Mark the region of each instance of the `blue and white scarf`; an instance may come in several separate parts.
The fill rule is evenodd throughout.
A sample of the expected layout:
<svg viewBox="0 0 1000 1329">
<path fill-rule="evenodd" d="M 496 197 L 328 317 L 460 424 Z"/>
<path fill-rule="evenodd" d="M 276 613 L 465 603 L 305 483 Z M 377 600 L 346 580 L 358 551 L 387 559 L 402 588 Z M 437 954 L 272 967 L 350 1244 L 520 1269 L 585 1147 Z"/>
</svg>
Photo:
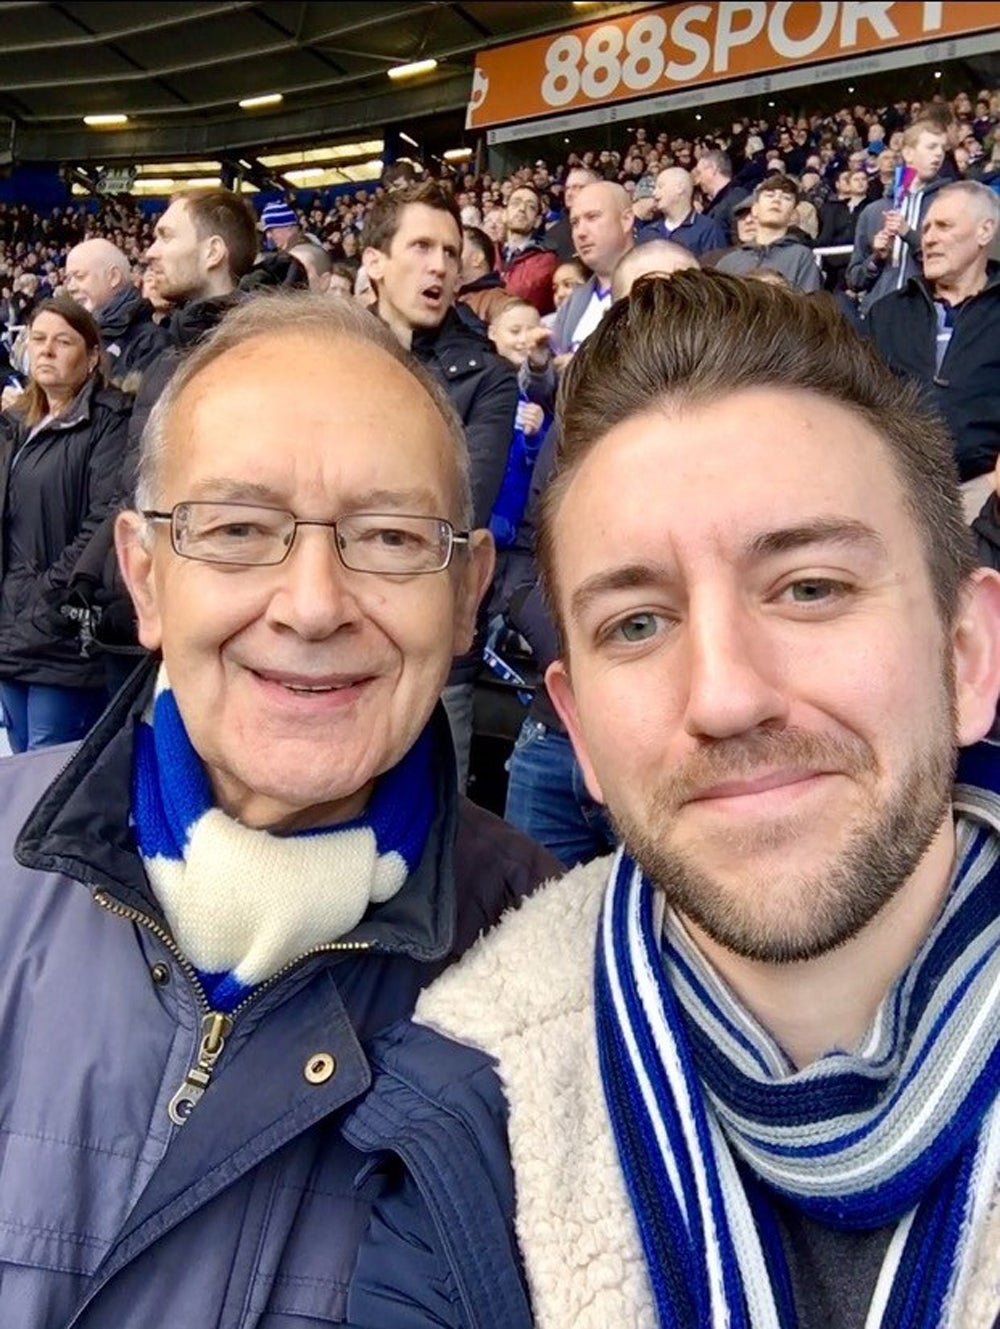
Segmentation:
<svg viewBox="0 0 1000 1329">
<path fill-rule="evenodd" d="M 837 1229 L 865 1229 L 896 1223 L 866 1322 L 866 1329 L 939 1329 L 960 1293 L 969 1237 L 985 1220 L 1000 1167 L 1000 851 L 996 799 L 988 827 L 966 816 L 957 825 L 957 870 L 944 910 L 918 954 L 887 995 L 862 1046 L 855 1053 L 835 1052 L 796 1072 L 780 1047 L 744 1009 L 697 951 L 674 915 L 663 919 L 664 900 L 622 849 L 615 858 L 604 903 L 596 960 L 596 1020 L 601 1077 L 624 1177 L 638 1224 L 660 1325 L 690 1329 L 789 1329 L 797 1321 L 784 1254 L 767 1192 L 783 1196 L 807 1216 Z"/>
<path fill-rule="evenodd" d="M 212 1010 L 229 1013 L 258 985 L 312 948 L 338 940 L 359 923 L 370 904 L 384 902 L 396 894 L 420 860 L 434 815 L 435 795 L 432 740 L 429 726 L 404 758 L 378 780 L 364 816 L 349 822 L 287 835 L 246 827 L 216 807 L 207 774 L 190 741 L 162 666 L 151 706 L 137 726 L 133 770 L 133 819 L 139 851 L 155 894 L 178 945 L 197 970 Z"/>
</svg>

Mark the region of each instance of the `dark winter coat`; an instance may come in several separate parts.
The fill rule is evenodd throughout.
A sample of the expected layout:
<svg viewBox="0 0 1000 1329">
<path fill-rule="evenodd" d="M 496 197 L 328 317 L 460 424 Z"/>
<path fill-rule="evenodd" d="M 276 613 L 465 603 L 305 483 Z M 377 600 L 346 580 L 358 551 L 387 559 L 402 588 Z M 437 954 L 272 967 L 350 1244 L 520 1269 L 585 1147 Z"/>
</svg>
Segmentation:
<svg viewBox="0 0 1000 1329">
<path fill-rule="evenodd" d="M 70 687 L 101 687 L 104 681 L 101 666 L 82 656 L 75 628 L 59 611 L 77 560 L 114 506 L 127 439 L 130 399 L 115 388 L 100 387 L 92 378 L 67 410 L 27 440 L 30 431 L 22 420 L 0 443 L 0 512 L 2 516 L 2 549 L 0 553 L 0 677 L 21 682 Z"/>
<path fill-rule="evenodd" d="M 518 399 L 517 376 L 511 364 L 497 355 L 490 341 L 474 332 L 452 309 L 437 329 L 419 329 L 413 333 L 411 351 L 442 383 L 463 423 L 469 455 L 474 528 L 486 528 L 504 477 Z M 456 659 L 448 681 L 452 684 L 472 682 L 478 671 L 485 632 L 485 614 L 481 608 L 473 650 Z"/>
<path fill-rule="evenodd" d="M 945 419 L 954 439 L 956 460 L 962 482 L 993 470 L 1000 447 L 1000 264 L 991 264 L 986 288 L 954 308 L 954 328 L 939 371 L 936 367 L 937 320 L 932 289 L 922 278 L 912 277 L 901 291 L 890 293 L 870 307 L 867 322 L 869 335 L 890 367 L 900 376 L 917 381 L 931 403 Z"/>
<path fill-rule="evenodd" d="M 306 957 L 256 994 L 228 1034 L 207 1091 L 182 1128 L 171 1124 L 166 1105 L 197 1058 L 205 1003 L 173 941 L 137 855 L 129 817 L 134 722 L 149 698 L 152 671 L 141 669 L 75 755 L 58 748 L 0 762 L 0 1065 L 0 1135 L 3 1139 L 0 1197 L 0 1324 L 19 1329 L 197 1329 L 291 1329 L 338 1324 L 348 1329 L 403 1329 L 394 1307 L 398 1292 L 423 1302 L 427 1264 L 416 1253 L 386 1269 L 380 1262 L 376 1207 L 419 1165 L 402 1130 L 397 1154 L 346 1130 L 346 1115 L 368 1099 L 375 1074 L 367 1051 L 377 1032 L 409 1013 L 420 990 L 558 865 L 507 825 L 457 796 L 445 716 L 434 719 L 441 752 L 436 819 L 421 861 L 393 900 L 373 907 L 340 947 Z M 307 1073 L 320 1052 L 330 1058 L 331 1073 L 320 1079 Z M 524 1299 L 512 1264 L 509 1295 Z M 370 1120 L 390 1121 L 374 1101 Z"/>
<path fill-rule="evenodd" d="M 109 376 L 116 385 L 130 387 L 126 381 L 130 376 L 144 373 L 149 367 L 170 345 L 168 331 L 152 321 L 152 307 L 133 286 L 127 286 L 96 314 L 96 320 L 100 329 L 104 352 L 108 362 Z"/>
<path fill-rule="evenodd" d="M 637 244 L 641 245 L 650 241 L 666 239 L 682 246 L 697 257 L 709 251 L 725 247 L 727 240 L 725 232 L 720 222 L 692 210 L 678 226 L 671 230 L 667 229 L 662 219 L 644 226 L 638 233 Z"/>
</svg>

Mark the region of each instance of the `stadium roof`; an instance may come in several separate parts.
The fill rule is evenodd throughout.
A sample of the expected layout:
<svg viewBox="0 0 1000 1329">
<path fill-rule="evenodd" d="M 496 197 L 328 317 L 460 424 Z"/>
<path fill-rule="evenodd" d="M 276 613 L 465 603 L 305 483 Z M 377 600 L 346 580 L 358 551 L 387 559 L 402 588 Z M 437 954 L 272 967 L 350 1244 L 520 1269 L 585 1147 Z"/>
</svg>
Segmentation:
<svg viewBox="0 0 1000 1329">
<path fill-rule="evenodd" d="M 517 0 L 460 3 L 347 0 L 219 0 L 203 3 L 186 0 L 101 0 L 1 0 L 0 13 L 0 114 L 13 121 L 14 155 L 21 160 L 135 160 L 149 155 L 190 156 L 346 133 L 463 107 L 468 98 L 475 52 L 483 47 L 565 27 L 612 12 L 638 8 L 635 4 L 522 3 Z M 390 81 L 388 69 L 422 59 L 436 59 L 436 69 L 409 80 Z M 84 128 L 84 115 L 124 114 L 129 123 L 113 132 Z M 284 94 L 280 107 L 239 110 L 240 100 L 271 93 Z"/>
</svg>

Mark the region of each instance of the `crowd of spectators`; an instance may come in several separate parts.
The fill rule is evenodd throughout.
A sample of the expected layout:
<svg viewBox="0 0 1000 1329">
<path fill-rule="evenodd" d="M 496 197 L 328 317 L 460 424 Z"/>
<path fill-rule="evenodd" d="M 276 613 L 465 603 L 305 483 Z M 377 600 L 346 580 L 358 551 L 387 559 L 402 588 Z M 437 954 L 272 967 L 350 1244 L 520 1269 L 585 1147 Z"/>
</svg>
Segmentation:
<svg viewBox="0 0 1000 1329">
<path fill-rule="evenodd" d="M 497 576 L 470 656 L 457 661 L 445 695 L 465 779 L 473 721 L 473 679 L 485 660 L 515 685 L 536 677 L 556 649 L 533 585 L 532 509 L 551 461 L 557 374 L 638 275 L 698 265 L 835 295 L 846 318 L 862 320 L 892 366 L 931 394 L 953 428 L 962 481 L 977 481 L 975 517 L 1000 447 L 1000 416 L 987 347 L 1000 345 L 1000 308 L 988 259 L 997 224 L 989 200 L 1000 193 L 1000 94 L 983 91 L 870 108 L 858 104 L 827 115 L 778 110 L 769 118 L 740 118 L 691 138 L 644 125 L 629 129 L 620 148 L 570 150 L 560 163 L 536 157 L 501 177 L 443 163 L 436 173 L 406 159 L 393 163 L 375 186 L 226 205 L 216 190 L 158 206 L 126 196 L 65 206 L 43 217 L 24 206 L 0 204 L 0 343 L 6 356 L 2 425 L 21 445 L 52 424 L 56 409 L 20 420 L 18 397 L 38 381 L 28 351 L 40 308 L 56 332 L 64 321 L 87 340 L 100 334 L 110 383 L 131 403 L 131 423 L 121 427 L 121 456 L 134 457 L 140 428 L 180 356 L 255 288 L 294 285 L 365 302 L 443 383 L 462 417 L 470 450 L 476 525 L 490 525 L 500 551 Z M 519 824 L 569 861 L 606 843 L 609 832 L 583 794 L 570 748 L 540 688 L 511 763 L 511 806 Z M 75 530 L 61 532 L 75 557 L 90 540 L 82 576 L 88 586 L 104 585 L 105 634 L 115 622 L 108 687 L 134 659 L 115 593 L 110 523 L 82 510 Z M 538 821 L 560 780 L 580 825 L 551 831 Z M 61 562 L 63 591 L 82 582 L 62 547 L 44 554 Z M 968 238 L 954 263 L 946 232 L 971 216 Z M 410 233 L 438 256 L 411 264 L 402 251 Z M 934 235 L 934 272 L 921 273 L 921 241 L 929 224 Z M 927 217 L 939 190 L 962 181 L 968 188 Z M 93 317 L 95 331 L 66 318 L 68 298 Z M 65 391 L 71 405 L 89 388 L 82 371 Z M 45 585 L 45 605 L 65 614 L 57 586 Z M 90 660 L 78 673 L 91 690 L 99 673 Z M 538 739 L 550 743 L 545 762 L 538 763 Z M 460 221 L 460 250 L 450 239 Z"/>
</svg>

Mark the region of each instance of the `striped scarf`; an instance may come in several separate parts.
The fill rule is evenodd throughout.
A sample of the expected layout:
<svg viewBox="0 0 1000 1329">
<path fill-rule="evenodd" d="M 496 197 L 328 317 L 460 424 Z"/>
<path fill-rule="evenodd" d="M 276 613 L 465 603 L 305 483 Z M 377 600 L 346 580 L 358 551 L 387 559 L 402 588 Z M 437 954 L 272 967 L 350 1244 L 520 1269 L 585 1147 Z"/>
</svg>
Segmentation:
<svg viewBox="0 0 1000 1329">
<path fill-rule="evenodd" d="M 255 987 L 311 949 L 340 939 L 359 923 L 370 904 L 382 903 L 396 894 L 421 859 L 435 809 L 433 746 L 429 727 L 397 765 L 379 778 L 362 818 L 285 836 L 245 826 L 225 814 L 215 804 L 207 774 L 189 739 L 162 665 L 151 706 L 137 726 L 133 766 L 133 820 L 140 857 L 177 944 L 196 968 L 212 1010 L 230 1013 Z"/>
<path fill-rule="evenodd" d="M 1000 862 L 1000 800 L 985 790 L 956 790 L 958 847 L 954 880 L 943 911 L 914 960 L 889 991 L 862 1045 L 854 1052 L 832 1052 L 800 1072 L 713 972 L 672 915 L 663 920 L 663 899 L 622 848 L 614 860 L 603 909 L 596 959 L 596 1022 L 602 1083 L 624 1177 L 639 1228 L 660 1325 L 688 1329 L 790 1329 L 797 1321 L 781 1239 L 766 1195 L 776 1192 L 813 1220 L 848 1231 L 896 1224 L 866 1321 L 866 1329 L 939 1329 L 963 1290 L 964 1256 L 986 1217 L 1000 1165 Z"/>
</svg>

